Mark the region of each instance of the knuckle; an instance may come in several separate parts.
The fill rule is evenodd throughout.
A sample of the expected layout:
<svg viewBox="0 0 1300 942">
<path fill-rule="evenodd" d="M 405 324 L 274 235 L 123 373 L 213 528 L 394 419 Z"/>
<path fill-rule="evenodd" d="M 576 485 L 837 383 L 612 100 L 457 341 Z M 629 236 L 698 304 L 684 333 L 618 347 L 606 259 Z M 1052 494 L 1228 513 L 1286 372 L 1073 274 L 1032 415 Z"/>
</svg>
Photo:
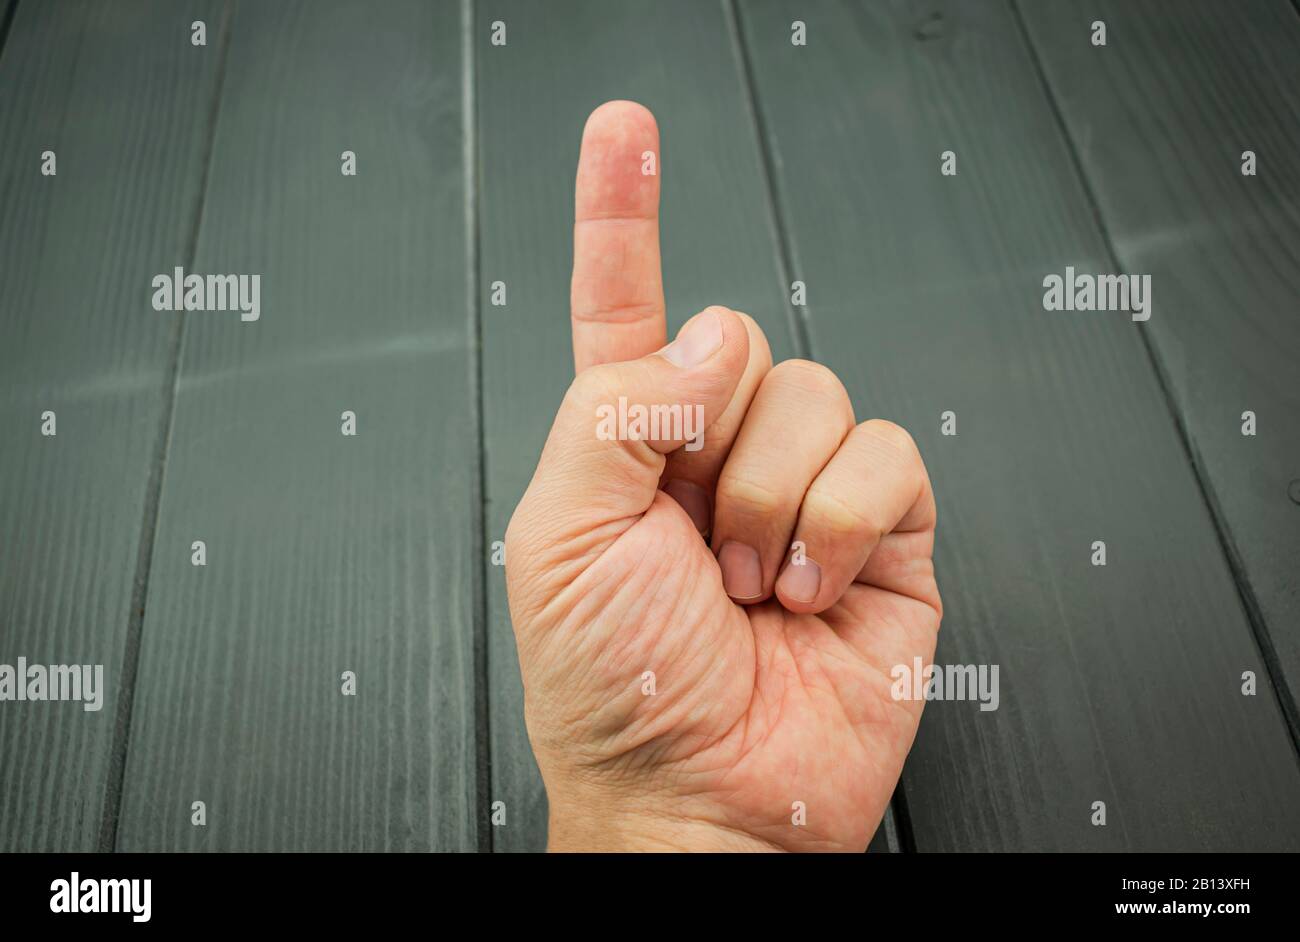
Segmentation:
<svg viewBox="0 0 1300 942">
<path fill-rule="evenodd" d="M 589 367 L 577 375 L 567 391 L 565 398 L 568 405 L 581 408 L 593 407 L 603 403 L 616 401 L 619 385 L 617 368 L 609 363 Z"/>
<path fill-rule="evenodd" d="M 812 361 L 800 359 L 791 359 L 782 362 L 773 368 L 769 376 L 776 381 L 807 390 L 818 396 L 830 398 L 841 397 L 847 402 L 848 398 L 846 390 L 834 372 L 822 364 Z"/>
<path fill-rule="evenodd" d="M 872 419 L 862 424 L 862 428 L 875 439 L 880 442 L 891 451 L 908 460 L 919 459 L 919 450 L 911 434 L 901 426 L 891 421 L 883 419 Z"/>
<path fill-rule="evenodd" d="M 741 478 L 724 473 L 718 484 L 717 496 L 718 506 L 721 511 L 728 512 L 747 518 L 762 518 L 772 516 L 781 510 L 786 502 L 780 493 L 769 485 L 746 478 Z"/>
<path fill-rule="evenodd" d="M 805 498 L 802 511 L 812 526 L 829 534 L 833 537 L 881 536 L 882 528 L 865 507 L 856 507 L 834 494 L 825 490 L 813 489 Z"/>
</svg>

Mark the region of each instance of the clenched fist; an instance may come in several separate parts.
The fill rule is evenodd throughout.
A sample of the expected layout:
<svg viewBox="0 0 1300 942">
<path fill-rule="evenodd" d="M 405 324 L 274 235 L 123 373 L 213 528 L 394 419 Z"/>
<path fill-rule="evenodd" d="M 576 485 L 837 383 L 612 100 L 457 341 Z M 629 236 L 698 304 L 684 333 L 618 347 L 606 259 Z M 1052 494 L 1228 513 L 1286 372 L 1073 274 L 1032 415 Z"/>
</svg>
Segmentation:
<svg viewBox="0 0 1300 942">
<path fill-rule="evenodd" d="M 893 699 L 891 668 L 932 661 L 942 609 L 931 562 L 937 513 L 927 473 L 910 435 L 888 421 L 857 422 L 848 396 L 833 372 L 798 359 L 773 366 L 766 338 L 751 317 L 719 306 L 699 313 L 667 344 L 658 237 L 659 173 L 647 173 L 646 150 L 659 155 L 658 128 L 646 108 L 612 101 L 594 111 L 585 128 L 577 176 L 571 304 L 576 377 L 561 405 L 536 471 L 506 533 L 508 591 L 526 696 L 526 725 L 549 796 L 551 849 L 712 849 L 863 850 L 881 819 L 914 738 L 924 701 Z M 702 408 L 703 435 L 687 421 Z"/>
</svg>

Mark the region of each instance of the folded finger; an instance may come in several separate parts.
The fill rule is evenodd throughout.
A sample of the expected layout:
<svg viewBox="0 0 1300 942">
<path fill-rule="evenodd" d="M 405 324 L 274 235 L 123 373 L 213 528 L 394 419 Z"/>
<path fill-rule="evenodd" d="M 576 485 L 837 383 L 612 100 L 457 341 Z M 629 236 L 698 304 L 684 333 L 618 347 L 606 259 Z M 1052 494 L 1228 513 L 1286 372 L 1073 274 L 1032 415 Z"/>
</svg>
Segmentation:
<svg viewBox="0 0 1300 942">
<path fill-rule="evenodd" d="M 834 604 L 860 575 L 871 575 L 869 562 L 878 550 L 882 551 L 876 571 L 891 580 L 908 578 L 907 563 L 914 558 L 930 565 L 928 548 L 932 546 L 935 506 L 926 470 L 912 437 L 897 425 L 883 420 L 871 420 L 855 427 L 806 491 L 791 544 L 795 547 L 776 582 L 776 593 L 783 606 L 796 613 L 819 613 Z"/>
<path fill-rule="evenodd" d="M 830 370 L 810 361 L 790 360 L 775 366 L 763 379 L 718 478 L 711 544 L 717 555 L 727 593 L 736 601 L 755 602 L 769 597 L 790 541 L 806 491 L 838 449 L 854 422 L 852 406 L 842 385 Z"/>
<path fill-rule="evenodd" d="M 711 531 L 713 496 L 718 478 L 760 384 L 772 366 L 770 348 L 762 329 L 751 317 L 735 311 L 744 324 L 749 335 L 749 358 L 745 371 L 727 408 L 704 432 L 697 449 L 689 446 L 672 453 L 669 457 L 662 477 L 662 488 L 686 510 L 702 535 Z"/>
</svg>

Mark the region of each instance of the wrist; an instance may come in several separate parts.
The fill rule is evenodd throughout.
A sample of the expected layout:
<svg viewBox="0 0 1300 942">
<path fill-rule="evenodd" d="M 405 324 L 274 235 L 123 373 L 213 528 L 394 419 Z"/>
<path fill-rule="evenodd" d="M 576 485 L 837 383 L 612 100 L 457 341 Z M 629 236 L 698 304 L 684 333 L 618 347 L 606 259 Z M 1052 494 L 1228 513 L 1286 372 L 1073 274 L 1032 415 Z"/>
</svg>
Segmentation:
<svg viewBox="0 0 1300 942">
<path fill-rule="evenodd" d="M 613 809 L 596 802 L 566 800 L 552 803 L 549 815 L 548 852 L 608 853 L 637 852 L 775 852 L 782 850 L 777 845 L 742 831 L 697 818 L 663 813 L 650 809 Z"/>
</svg>

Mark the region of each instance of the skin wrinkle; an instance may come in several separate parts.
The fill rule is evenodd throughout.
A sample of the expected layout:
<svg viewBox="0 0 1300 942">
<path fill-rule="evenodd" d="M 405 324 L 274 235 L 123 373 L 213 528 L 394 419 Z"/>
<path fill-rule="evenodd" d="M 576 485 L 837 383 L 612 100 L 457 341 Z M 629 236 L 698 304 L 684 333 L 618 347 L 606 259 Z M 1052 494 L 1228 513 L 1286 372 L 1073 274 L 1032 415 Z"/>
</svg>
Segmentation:
<svg viewBox="0 0 1300 942">
<path fill-rule="evenodd" d="M 865 754 L 870 754 L 869 744 L 861 740 L 861 726 L 876 724 L 850 716 L 846 704 L 853 701 L 852 690 L 846 691 L 842 689 L 842 681 L 837 680 L 835 673 L 827 671 L 823 674 L 834 690 L 831 699 L 840 709 L 847 723 L 858 735 Z M 840 651 L 832 655 L 849 669 L 845 673 L 855 673 L 854 668 L 860 669 L 864 666 L 869 670 L 875 670 L 882 675 L 881 682 L 887 687 L 892 685 L 892 675 L 886 677 L 884 672 L 876 666 L 857 658 L 843 656 L 844 652 Z M 917 718 L 906 705 L 907 701 L 876 701 L 869 698 L 864 703 L 869 704 L 884 702 L 895 705 L 905 713 L 910 724 L 914 723 Z M 845 648 L 849 646 L 836 635 L 836 641 Z"/>
<path fill-rule="evenodd" d="M 646 215 L 622 212 L 613 212 L 606 214 L 589 214 L 575 220 L 575 227 L 595 222 L 630 222 L 634 223 L 649 222 L 657 224 L 658 216 L 653 214 Z"/>
<path fill-rule="evenodd" d="M 657 315 L 661 306 L 651 302 L 638 302 L 631 304 L 625 304 L 592 310 L 583 314 L 573 313 L 571 320 L 581 323 L 600 323 L 607 327 L 638 326 L 644 321 Z M 622 315 L 631 313 L 630 315 L 616 320 L 609 316 L 616 314 Z"/>
<path fill-rule="evenodd" d="M 642 748 L 657 739 L 664 738 L 668 734 L 657 732 L 650 734 L 648 738 L 638 741 L 636 734 L 638 727 L 635 721 L 629 723 L 625 732 L 633 734 L 633 741 L 624 752 L 629 752 Z M 690 666 L 709 653 L 701 646 L 684 664 L 671 661 L 667 662 L 671 673 L 688 674 Z M 683 604 L 682 599 L 692 597 L 691 587 L 687 587 L 668 615 L 670 620 L 676 619 Z M 646 719 L 645 725 L 664 719 L 662 714 L 656 714 Z M 681 730 L 674 727 L 669 731 L 680 736 Z M 646 705 L 647 698 L 643 698 L 642 706 Z M 697 575 L 697 579 L 704 577 Z M 648 658 L 649 662 L 654 658 Z"/>
</svg>

